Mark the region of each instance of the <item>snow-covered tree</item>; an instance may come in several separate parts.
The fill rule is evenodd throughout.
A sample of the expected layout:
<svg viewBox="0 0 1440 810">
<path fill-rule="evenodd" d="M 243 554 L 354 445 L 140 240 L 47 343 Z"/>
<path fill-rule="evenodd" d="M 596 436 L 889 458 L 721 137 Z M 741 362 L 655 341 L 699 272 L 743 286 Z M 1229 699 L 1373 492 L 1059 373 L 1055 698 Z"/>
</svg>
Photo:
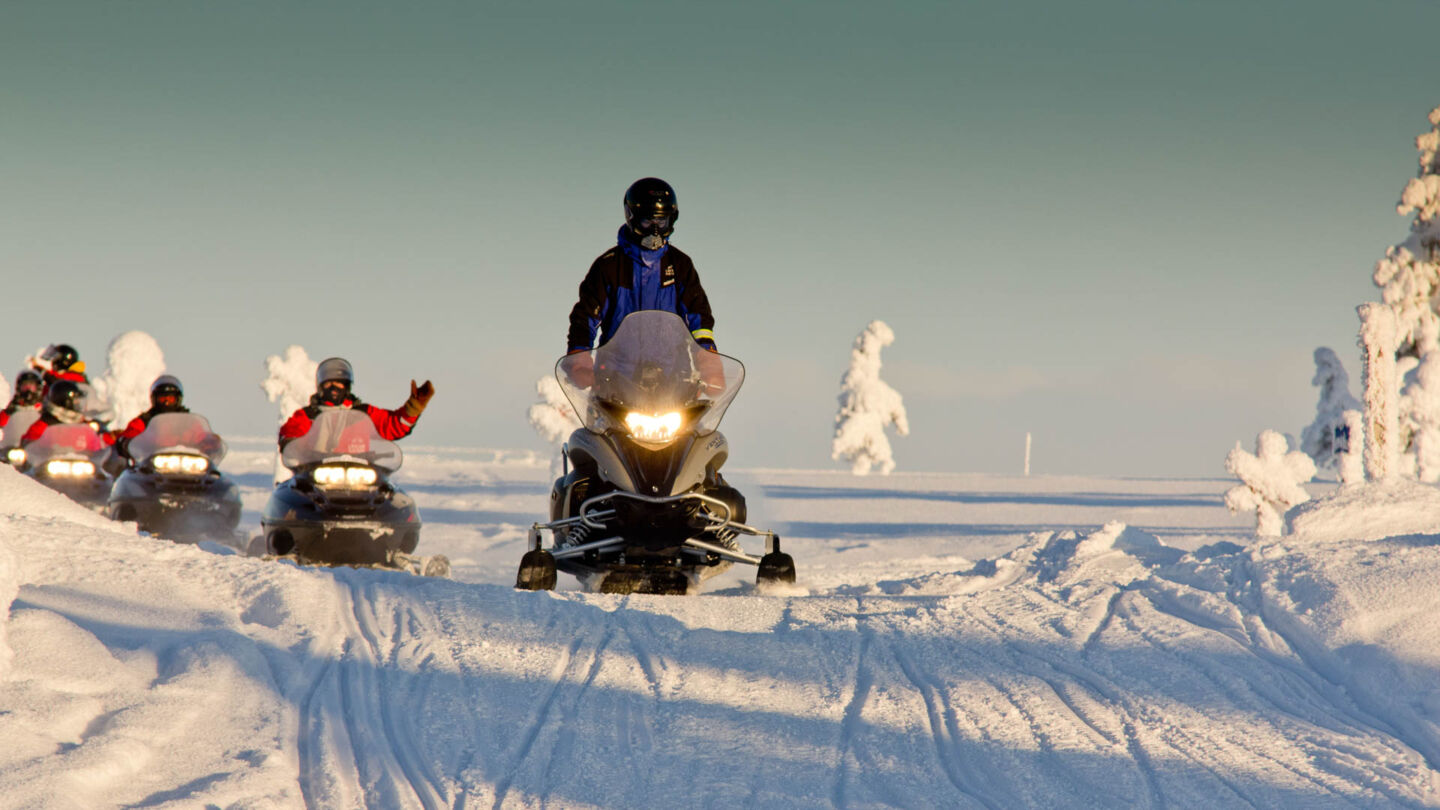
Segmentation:
<svg viewBox="0 0 1440 810">
<path fill-rule="evenodd" d="M 1433 129 L 1415 139 L 1420 159 L 1417 174 L 1402 191 L 1397 212 L 1414 215 L 1408 239 L 1387 249 L 1385 257 L 1377 262 L 1371 279 L 1381 290 L 1381 299 L 1395 317 L 1396 378 L 1400 389 L 1396 403 L 1396 424 L 1393 436 L 1386 437 L 1398 455 L 1389 474 L 1416 475 L 1429 482 L 1440 479 L 1440 395 L 1434 386 L 1440 379 L 1434 370 L 1425 373 L 1429 383 L 1421 379 L 1421 369 L 1440 346 L 1440 173 L 1437 148 L 1440 144 L 1440 107 L 1428 116 Z"/>
<path fill-rule="evenodd" d="M 889 474 L 895 467 L 890 444 L 885 432 L 886 427 L 893 426 L 899 435 L 909 435 L 908 421 L 901 396 L 880 378 L 882 349 L 894 343 L 894 332 L 884 323 L 877 320 L 871 322 L 854 340 L 849 368 L 842 378 L 835 432 L 832 444 L 832 458 L 850 461 L 852 474 L 867 475 L 874 466 L 883 474 Z"/>
<path fill-rule="evenodd" d="M 1346 410 L 1359 410 L 1361 405 L 1350 393 L 1348 375 L 1335 352 L 1322 346 L 1314 351 L 1316 371 L 1311 383 L 1320 389 L 1315 420 L 1303 430 L 1301 437 L 1301 450 L 1309 455 L 1321 470 L 1335 469 L 1339 456 L 1349 447 L 1348 433 L 1343 415 Z"/>
<path fill-rule="evenodd" d="M 150 407 L 149 389 L 155 379 L 166 372 L 166 364 L 163 352 L 155 338 L 142 331 L 128 331 L 117 336 L 110 342 L 107 352 L 107 367 L 104 373 L 92 379 L 92 392 L 86 407 L 88 411 L 96 414 L 113 426 L 124 426 Z"/>
<path fill-rule="evenodd" d="M 1399 340 L 1398 318 L 1392 309 L 1383 304 L 1371 302 L 1357 307 L 1361 322 L 1359 343 L 1364 353 L 1365 469 L 1369 480 L 1383 480 L 1399 475 L 1398 398 L 1398 377 L 1395 353 Z"/>
<path fill-rule="evenodd" d="M 1310 457 L 1301 451 L 1289 451 L 1289 440 L 1277 431 L 1265 430 L 1256 438 L 1256 454 L 1247 453 L 1238 442 L 1226 457 L 1226 470 L 1243 482 L 1225 493 L 1225 503 L 1232 513 L 1253 511 L 1257 517 L 1257 537 L 1278 536 L 1282 533 L 1282 516 L 1290 508 L 1310 499 L 1302 484 L 1314 478 L 1316 467 Z"/>
<path fill-rule="evenodd" d="M 298 345 L 291 345 L 280 355 L 269 355 L 265 362 L 267 376 L 260 384 L 269 401 L 277 403 L 277 424 L 283 424 L 298 409 L 306 406 L 315 390 L 314 379 L 319 362 L 311 360 L 304 348 Z M 283 465 L 277 452 L 274 467 L 274 479 L 277 484 L 289 478 L 291 474 Z"/>
<path fill-rule="evenodd" d="M 1337 467 L 1340 480 L 1343 485 L 1363 484 L 1365 479 L 1363 448 L 1365 447 L 1364 428 L 1364 413 L 1358 409 L 1345 411 L 1342 416 L 1348 447 L 1337 455 Z"/>
<path fill-rule="evenodd" d="M 580 428 L 582 424 L 572 405 L 565 396 L 558 381 L 552 373 L 539 378 L 535 386 L 539 400 L 530 406 L 527 413 L 530 424 L 544 440 L 556 446 L 557 454 L 552 458 L 551 473 L 558 477 L 562 463 L 558 451 L 574 430 Z"/>
</svg>

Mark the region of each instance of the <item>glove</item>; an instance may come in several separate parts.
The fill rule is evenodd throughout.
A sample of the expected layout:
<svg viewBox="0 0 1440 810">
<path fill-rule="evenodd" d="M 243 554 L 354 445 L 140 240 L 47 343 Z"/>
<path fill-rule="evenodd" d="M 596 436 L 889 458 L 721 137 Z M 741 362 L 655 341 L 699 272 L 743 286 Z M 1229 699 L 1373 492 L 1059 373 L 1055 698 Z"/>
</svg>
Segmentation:
<svg viewBox="0 0 1440 810">
<path fill-rule="evenodd" d="M 570 353 L 565 362 L 564 370 L 571 384 L 577 388 L 584 389 L 592 388 L 594 381 L 593 357 L 588 350 L 581 349 Z"/>
<path fill-rule="evenodd" d="M 402 408 L 406 416 L 413 420 L 419 417 L 427 406 L 434 393 L 434 387 L 428 379 L 423 385 L 417 386 L 416 382 L 411 380 L 411 395 Z"/>
</svg>

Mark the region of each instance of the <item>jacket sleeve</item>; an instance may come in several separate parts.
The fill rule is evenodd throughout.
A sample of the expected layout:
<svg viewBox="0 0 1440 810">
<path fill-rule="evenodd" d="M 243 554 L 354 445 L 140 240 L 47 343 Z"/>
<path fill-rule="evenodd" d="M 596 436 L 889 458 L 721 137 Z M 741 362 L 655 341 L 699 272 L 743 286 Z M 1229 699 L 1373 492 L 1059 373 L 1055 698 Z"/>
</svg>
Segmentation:
<svg viewBox="0 0 1440 810">
<path fill-rule="evenodd" d="M 278 440 L 281 448 L 293 440 L 304 436 L 309 430 L 312 424 L 311 419 L 303 407 L 296 410 L 292 415 L 280 428 Z"/>
<path fill-rule="evenodd" d="M 22 446 L 26 445 L 40 438 L 49 425 L 42 419 L 36 421 L 28 428 L 21 441 Z"/>
<path fill-rule="evenodd" d="M 579 297 L 570 314 L 567 341 L 567 352 L 583 349 L 587 350 L 593 347 L 599 326 L 609 305 L 609 284 L 605 277 L 605 268 L 614 264 L 615 247 L 595 260 L 579 287 Z"/>
<path fill-rule="evenodd" d="M 387 440 L 393 441 L 403 438 L 408 435 L 414 427 L 415 421 L 404 415 L 403 410 L 389 410 L 366 404 L 365 409 L 380 436 Z"/>
<path fill-rule="evenodd" d="M 683 314 L 693 337 L 698 343 L 712 350 L 716 348 L 713 331 L 714 321 L 707 295 L 702 287 L 698 273 L 690 263 L 684 279 L 680 297 L 680 303 L 684 310 Z"/>
</svg>

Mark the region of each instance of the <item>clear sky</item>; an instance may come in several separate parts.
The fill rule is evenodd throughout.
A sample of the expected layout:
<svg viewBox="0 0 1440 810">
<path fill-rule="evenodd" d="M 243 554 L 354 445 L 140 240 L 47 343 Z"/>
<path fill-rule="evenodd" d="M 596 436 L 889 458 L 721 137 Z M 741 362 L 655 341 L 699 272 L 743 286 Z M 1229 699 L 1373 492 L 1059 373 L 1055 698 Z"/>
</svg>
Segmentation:
<svg viewBox="0 0 1440 810">
<path fill-rule="evenodd" d="M 1407 234 L 1393 204 L 1417 165 L 1413 142 L 1440 96 L 1436 0 L 1354 2 L 803 2 L 126 2 L 0 3 L 0 356 L 13 366 L 40 344 L 71 341 L 98 370 L 110 337 L 133 328 L 156 336 L 192 402 L 222 433 L 258 435 L 273 429 L 275 410 L 259 390 L 264 358 L 298 342 L 316 359 L 338 353 L 354 361 L 361 396 L 391 408 L 403 401 L 411 377 L 434 379 L 438 392 L 412 443 L 541 448 L 524 418 L 537 380 L 563 351 L 567 315 L 588 264 L 614 241 L 625 186 L 653 174 L 675 185 L 682 210 L 674 243 L 694 256 L 715 310 L 720 349 L 746 362 L 750 377 L 725 423 L 737 466 L 827 467 L 836 396 L 852 338 L 873 318 L 895 329 L 883 376 L 906 398 L 913 436 L 894 440 L 899 470 L 1019 471 L 1028 430 L 1037 473 L 1222 475 L 1227 448 L 1267 427 L 1296 433 L 1313 418 L 1312 349 L 1332 345 L 1358 380 L 1355 304 L 1378 297 L 1368 275 L 1385 248 Z"/>
</svg>

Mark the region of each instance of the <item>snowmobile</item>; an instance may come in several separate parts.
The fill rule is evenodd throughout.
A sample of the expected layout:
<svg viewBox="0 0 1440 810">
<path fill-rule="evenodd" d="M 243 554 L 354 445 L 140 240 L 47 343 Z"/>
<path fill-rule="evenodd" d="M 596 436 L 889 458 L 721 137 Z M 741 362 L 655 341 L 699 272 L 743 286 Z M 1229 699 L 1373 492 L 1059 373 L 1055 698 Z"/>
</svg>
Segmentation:
<svg viewBox="0 0 1440 810">
<path fill-rule="evenodd" d="M 305 435 L 286 444 L 280 461 L 295 474 L 276 486 L 262 513 L 262 533 L 252 550 L 306 564 L 385 567 L 433 576 L 449 576 L 449 561 L 442 555 L 414 557 L 422 523 L 414 500 L 391 482 L 388 476 L 402 465 L 402 453 L 396 444 L 381 438 L 366 412 L 340 408 L 324 408 Z"/>
<path fill-rule="evenodd" d="M 564 474 L 552 486 L 549 522 L 533 524 L 515 587 L 527 590 L 553 589 L 559 570 L 576 577 L 587 590 L 611 593 L 686 593 L 737 562 L 757 566 L 757 584 L 795 581 L 794 559 L 781 552 L 778 535 L 748 525 L 744 496 L 724 482 L 719 470 L 728 457 L 728 442 L 716 428 L 745 377 L 742 363 L 696 344 L 683 319 L 667 310 L 642 310 L 626 317 L 608 342 L 595 351 L 572 353 L 556 362 L 556 377 L 583 424 L 564 445 Z M 741 535 L 764 538 L 764 555 L 758 557 L 743 551 L 737 540 Z M 550 548 L 543 547 L 544 530 L 554 537 Z"/>
<path fill-rule="evenodd" d="M 21 439 L 32 424 L 40 419 L 42 411 L 37 408 L 24 408 L 15 410 L 4 428 L 0 430 L 0 459 L 14 467 L 23 467 L 27 452 L 19 447 Z"/>
<path fill-rule="evenodd" d="M 40 437 L 23 448 L 12 448 L 8 454 L 11 462 L 21 471 L 39 482 L 97 510 L 102 509 L 112 486 L 112 479 L 105 469 L 112 452 L 89 423 L 51 424 Z"/>
<path fill-rule="evenodd" d="M 130 440 L 123 450 L 135 463 L 120 473 L 110 492 L 106 512 L 114 520 L 135 521 L 140 529 L 175 540 L 231 539 L 240 519 L 241 503 L 238 487 L 217 468 L 227 448 L 205 418 L 191 413 L 159 413 L 150 420 L 144 432 Z"/>
</svg>

